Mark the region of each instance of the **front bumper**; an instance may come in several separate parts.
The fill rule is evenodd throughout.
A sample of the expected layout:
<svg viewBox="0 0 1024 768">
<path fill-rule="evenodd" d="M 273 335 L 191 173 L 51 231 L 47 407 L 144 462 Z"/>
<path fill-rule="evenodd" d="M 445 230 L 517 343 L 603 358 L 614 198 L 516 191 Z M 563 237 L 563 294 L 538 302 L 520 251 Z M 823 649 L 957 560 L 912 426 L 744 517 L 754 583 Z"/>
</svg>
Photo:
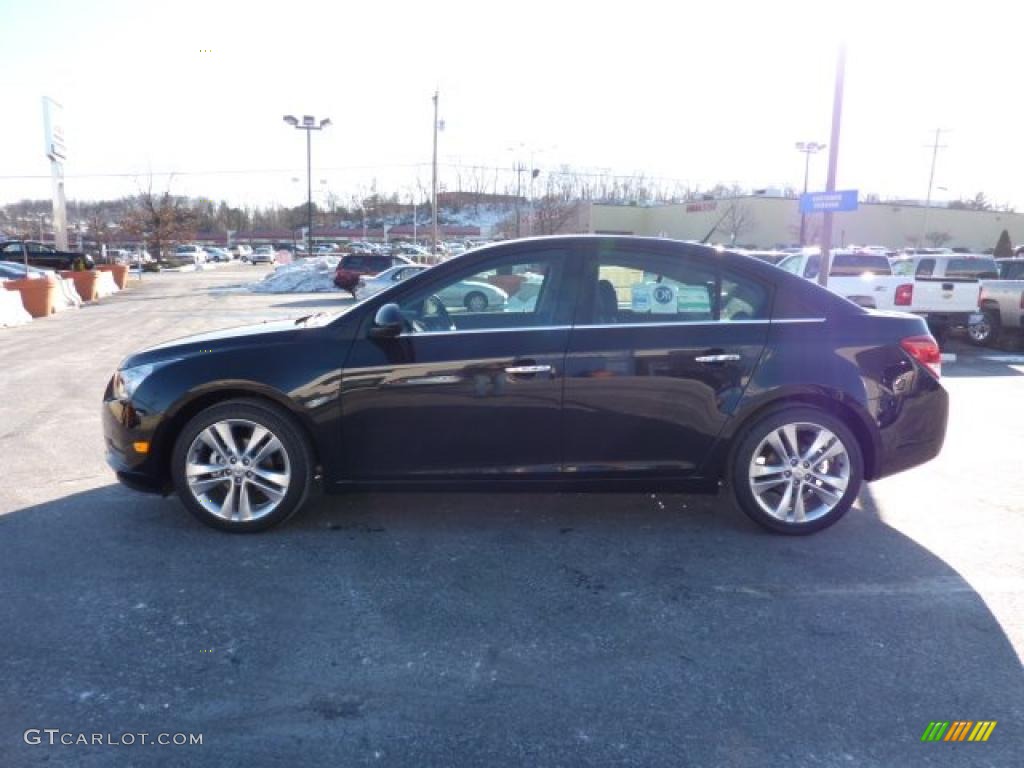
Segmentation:
<svg viewBox="0 0 1024 768">
<path fill-rule="evenodd" d="M 119 481 L 133 490 L 164 494 L 170 491 L 169 480 L 160 469 L 160 455 L 152 439 L 152 430 L 147 423 L 146 415 L 138 411 L 131 402 L 110 397 L 109 389 L 103 402 L 101 416 L 104 436 L 105 456 L 107 463 L 115 473 Z M 136 450 L 135 443 L 144 442 L 149 443 L 149 450 L 143 453 Z"/>
</svg>

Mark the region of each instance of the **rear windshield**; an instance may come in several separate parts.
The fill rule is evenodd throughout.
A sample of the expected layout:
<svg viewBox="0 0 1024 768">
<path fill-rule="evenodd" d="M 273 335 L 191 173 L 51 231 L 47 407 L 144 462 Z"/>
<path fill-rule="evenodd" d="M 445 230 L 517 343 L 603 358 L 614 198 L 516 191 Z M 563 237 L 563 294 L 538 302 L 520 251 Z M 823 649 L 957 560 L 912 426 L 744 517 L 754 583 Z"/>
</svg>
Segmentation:
<svg viewBox="0 0 1024 768">
<path fill-rule="evenodd" d="M 994 259 L 978 258 L 954 258 L 947 262 L 945 277 L 952 277 L 980 278 L 989 279 L 998 277 L 998 267 Z"/>
<path fill-rule="evenodd" d="M 834 255 L 830 271 L 830 275 L 843 276 L 859 275 L 865 273 L 870 273 L 878 275 L 892 275 L 891 268 L 888 260 L 884 255 L 864 253 L 840 253 Z"/>
</svg>

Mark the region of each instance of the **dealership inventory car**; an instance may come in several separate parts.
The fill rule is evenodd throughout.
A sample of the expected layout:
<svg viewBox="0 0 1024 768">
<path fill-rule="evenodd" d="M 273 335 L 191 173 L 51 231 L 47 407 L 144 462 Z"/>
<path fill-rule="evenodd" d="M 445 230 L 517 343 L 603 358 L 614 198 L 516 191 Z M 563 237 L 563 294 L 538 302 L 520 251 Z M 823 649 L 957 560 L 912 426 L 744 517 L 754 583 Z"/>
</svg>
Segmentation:
<svg viewBox="0 0 1024 768">
<path fill-rule="evenodd" d="M 276 258 L 276 251 L 273 245 L 259 245 L 248 257 L 248 261 L 254 265 L 262 263 L 273 264 Z"/>
<path fill-rule="evenodd" d="M 0 243 L 0 261 L 23 262 L 26 250 L 28 265 L 55 270 L 71 270 L 75 268 L 76 262 L 86 269 L 92 269 L 95 265 L 94 260 L 87 254 L 76 251 L 62 251 L 40 242 L 34 241 L 8 240 Z"/>
<path fill-rule="evenodd" d="M 501 288 L 483 280 L 470 280 L 453 284 L 437 295 L 446 306 L 461 306 L 475 312 L 503 309 L 508 299 L 508 294 Z M 427 265 L 401 265 L 386 270 L 371 277 L 361 277 L 356 289 L 356 298 L 364 298 L 373 295 L 429 268 Z"/>
<path fill-rule="evenodd" d="M 357 286 L 361 277 L 365 275 L 374 275 L 394 266 L 412 264 L 413 262 L 404 256 L 396 255 L 366 254 L 355 253 L 342 256 L 337 266 L 334 281 L 335 285 L 345 290 L 354 290 Z"/>
<path fill-rule="evenodd" d="M 940 350 L 920 317 L 864 309 L 804 279 L 754 259 L 700 245 L 650 238 L 579 236 L 520 240 L 481 248 L 410 277 L 381 293 L 339 311 L 182 338 L 142 350 L 123 361 L 106 388 L 102 406 L 107 460 L 123 482 L 138 489 L 177 493 L 188 510 L 206 524 L 230 531 L 257 531 L 282 522 L 302 506 L 316 477 L 325 489 L 455 488 L 491 491 L 532 486 L 600 490 L 713 489 L 724 483 L 747 515 L 771 530 L 802 535 L 831 525 L 849 509 L 863 483 L 924 463 L 940 452 L 947 424 L 947 394 L 940 384 Z M 451 295 L 453 286 L 501 280 L 509 299 L 504 311 L 476 311 Z"/>
</svg>

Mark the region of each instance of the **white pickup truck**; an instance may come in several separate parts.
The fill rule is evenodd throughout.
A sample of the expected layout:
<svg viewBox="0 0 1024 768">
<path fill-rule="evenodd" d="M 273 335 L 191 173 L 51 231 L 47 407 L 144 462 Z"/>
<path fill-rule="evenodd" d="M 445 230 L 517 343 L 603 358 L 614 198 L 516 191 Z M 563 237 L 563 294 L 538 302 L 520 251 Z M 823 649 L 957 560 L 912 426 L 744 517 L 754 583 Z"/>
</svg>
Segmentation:
<svg viewBox="0 0 1024 768">
<path fill-rule="evenodd" d="M 888 258 L 884 254 L 859 251 L 846 251 L 836 250 L 832 254 L 827 285 L 828 289 L 863 307 L 884 310 L 896 309 L 896 289 L 907 280 L 894 277 Z M 801 252 L 789 256 L 776 264 L 780 268 L 816 282 L 820 271 L 821 258 L 819 254 L 811 252 Z"/>
<path fill-rule="evenodd" d="M 998 270 L 998 279 L 982 278 L 981 283 L 980 310 L 981 318 L 968 326 L 968 336 L 973 343 L 980 345 L 994 345 L 1002 334 L 1008 332 L 1024 332 L 1024 258 L 1005 258 L 995 260 Z"/>
<path fill-rule="evenodd" d="M 949 329 L 970 327 L 982 320 L 979 307 L 982 278 L 994 278 L 999 275 L 992 256 L 951 253 L 918 253 L 891 259 L 893 273 L 905 282 L 896 288 L 895 309 L 923 316 L 937 339 L 941 344 Z"/>
</svg>

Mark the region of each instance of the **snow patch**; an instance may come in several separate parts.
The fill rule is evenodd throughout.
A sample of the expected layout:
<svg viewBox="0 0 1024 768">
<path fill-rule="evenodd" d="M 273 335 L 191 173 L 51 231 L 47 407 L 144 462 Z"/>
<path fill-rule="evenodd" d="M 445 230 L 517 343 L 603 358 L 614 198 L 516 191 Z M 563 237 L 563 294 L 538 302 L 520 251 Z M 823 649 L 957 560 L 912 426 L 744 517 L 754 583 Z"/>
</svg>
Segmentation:
<svg viewBox="0 0 1024 768">
<path fill-rule="evenodd" d="M 262 280 L 249 286 L 249 291 L 261 293 L 341 292 L 333 282 L 335 271 L 340 259 L 337 256 L 302 257 L 289 264 L 279 266 Z"/>
<path fill-rule="evenodd" d="M 30 322 L 32 317 L 24 308 L 20 292 L 16 290 L 7 290 L 0 286 L 0 327 L 4 327 L 20 325 Z"/>
</svg>

